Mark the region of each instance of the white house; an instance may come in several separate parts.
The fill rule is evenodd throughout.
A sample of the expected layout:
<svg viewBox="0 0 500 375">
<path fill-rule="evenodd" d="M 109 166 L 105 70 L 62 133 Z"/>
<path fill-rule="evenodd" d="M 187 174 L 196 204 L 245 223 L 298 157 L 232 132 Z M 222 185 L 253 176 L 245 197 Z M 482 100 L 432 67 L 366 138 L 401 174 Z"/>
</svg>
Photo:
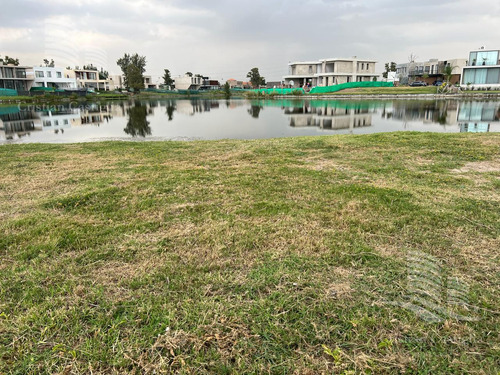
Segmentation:
<svg viewBox="0 0 500 375">
<path fill-rule="evenodd" d="M 192 75 L 194 76 L 185 75 L 184 76 L 175 78 L 174 80 L 175 82 L 175 88 L 179 90 L 197 90 L 202 86 L 203 82 L 203 77 Z"/>
<path fill-rule="evenodd" d="M 289 74 L 283 77 L 286 85 L 290 85 L 296 87 L 300 87 L 306 84 L 313 86 L 330 86 L 343 83 L 354 82 L 374 81 L 380 76 L 375 71 L 376 60 L 352 58 L 334 58 L 324 59 L 317 61 L 306 61 L 289 63 Z"/>
<path fill-rule="evenodd" d="M 483 49 L 470 52 L 468 64 L 463 69 L 461 85 L 470 85 L 477 88 L 484 88 L 488 87 L 495 88 L 500 88 L 500 50 L 486 50 Z"/>
<path fill-rule="evenodd" d="M 75 78 L 69 78 L 65 77 L 64 73 L 64 69 L 60 68 L 52 67 L 34 67 L 34 82 L 33 87 L 41 87 L 63 89 L 77 89 L 77 82 Z"/>
</svg>

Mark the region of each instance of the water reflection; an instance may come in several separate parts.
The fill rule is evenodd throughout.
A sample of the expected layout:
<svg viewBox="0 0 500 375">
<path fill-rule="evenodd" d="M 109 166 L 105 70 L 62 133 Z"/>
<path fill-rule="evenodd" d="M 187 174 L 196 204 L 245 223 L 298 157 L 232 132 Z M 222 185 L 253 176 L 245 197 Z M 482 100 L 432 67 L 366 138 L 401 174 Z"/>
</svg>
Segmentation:
<svg viewBox="0 0 500 375">
<path fill-rule="evenodd" d="M 498 103 L 490 102 L 463 102 L 460 107 L 458 114 L 458 119 L 461 132 L 490 132 L 490 127 L 492 122 L 500 122 L 500 107 Z"/>
<path fill-rule="evenodd" d="M 424 123 L 436 123 L 442 125 L 457 125 L 457 115 L 459 106 L 459 102 L 455 100 L 434 100 L 430 101 L 426 100 L 418 101 L 407 101 L 395 101 L 384 106 L 383 114 L 386 118 L 390 118 L 403 121 L 403 122 L 420 121 Z"/>
<path fill-rule="evenodd" d="M 376 112 L 376 106 L 363 102 L 354 103 L 350 102 L 345 102 L 309 101 L 305 101 L 300 105 L 288 106 L 283 109 L 285 115 L 289 116 L 291 127 L 316 127 L 323 130 L 339 130 L 348 129 L 351 133 L 355 128 L 364 127 L 370 127 L 372 124 L 372 117 Z"/>
<path fill-rule="evenodd" d="M 461 132 L 479 132 L 500 131 L 500 102 L 481 101 L 431 100 L 256 100 L 239 100 L 165 99 L 163 100 L 131 101 L 94 104 L 71 104 L 52 106 L 0 107 L 0 142 L 14 141 L 33 142 L 76 142 L 87 140 L 132 137 L 150 139 L 154 136 L 158 139 L 206 139 L 239 138 L 244 139 L 322 134 L 326 131 L 334 133 L 366 133 L 403 130 Z"/>
<path fill-rule="evenodd" d="M 263 108 L 263 106 L 252 104 L 248 110 L 248 113 L 254 118 L 258 119 L 260 114 L 260 112 Z"/>
<path fill-rule="evenodd" d="M 153 114 L 151 104 L 149 108 L 138 101 L 132 106 L 128 109 L 128 116 L 129 116 L 126 128 L 124 130 L 125 133 L 130 135 L 134 137 L 138 136 L 145 137 L 152 134 L 151 129 L 149 125 L 151 123 L 147 119 L 147 114 Z"/>
</svg>

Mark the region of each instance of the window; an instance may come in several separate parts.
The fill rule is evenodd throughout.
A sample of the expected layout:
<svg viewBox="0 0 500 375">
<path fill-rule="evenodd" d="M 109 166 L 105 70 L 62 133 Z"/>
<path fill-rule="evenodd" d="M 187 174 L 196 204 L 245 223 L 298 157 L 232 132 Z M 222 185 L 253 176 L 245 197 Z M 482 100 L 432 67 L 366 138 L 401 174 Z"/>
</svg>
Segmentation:
<svg viewBox="0 0 500 375">
<path fill-rule="evenodd" d="M 57 78 L 62 78 L 62 73 L 60 72 L 56 72 Z"/>
<path fill-rule="evenodd" d="M 500 82 L 500 68 L 494 68 L 492 69 L 488 69 L 486 81 L 486 84 L 499 84 Z"/>
<path fill-rule="evenodd" d="M 47 73 L 47 77 L 50 78 L 52 77 L 51 73 L 49 70 Z"/>
<path fill-rule="evenodd" d="M 362 63 L 361 68 L 361 70 L 364 70 L 364 63 Z"/>
<path fill-rule="evenodd" d="M 475 66 L 484 65 L 486 66 L 491 65 L 497 65 L 498 61 L 498 51 L 477 51 L 479 52 L 474 52 L 470 54 L 472 65 L 477 65 Z"/>
<path fill-rule="evenodd" d="M 486 84 L 488 79 L 489 80 L 494 80 L 496 77 L 496 72 L 491 73 L 491 74 L 488 78 L 488 69 L 485 68 L 481 69 L 466 69 L 464 70 L 464 74 L 463 83 L 468 84 L 466 83 L 477 84 Z"/>
<path fill-rule="evenodd" d="M 308 70 L 310 75 L 311 74 L 313 73 L 313 69 L 312 66 L 309 66 Z"/>
<path fill-rule="evenodd" d="M 44 76 L 44 75 L 43 71 L 35 71 L 35 76 L 38 78 L 43 78 Z"/>
<path fill-rule="evenodd" d="M 366 66 L 366 70 L 369 70 L 369 63 L 367 63 Z"/>
</svg>

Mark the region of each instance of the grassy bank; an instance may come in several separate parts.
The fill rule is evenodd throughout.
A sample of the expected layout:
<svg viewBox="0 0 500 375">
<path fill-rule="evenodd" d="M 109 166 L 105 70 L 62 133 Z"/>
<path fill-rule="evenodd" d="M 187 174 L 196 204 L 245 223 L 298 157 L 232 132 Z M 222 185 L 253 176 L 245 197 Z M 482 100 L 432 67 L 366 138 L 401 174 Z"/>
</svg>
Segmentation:
<svg viewBox="0 0 500 375">
<path fill-rule="evenodd" d="M 331 136 L 252 141 L 129 143 L 124 142 L 66 145 L 1 145 L 0 149 L 0 374 L 63 374 L 218 373 L 327 374 L 382 373 L 432 374 L 455 373 L 498 374 L 500 353 L 499 293 L 500 203 L 500 135 L 401 133 L 358 136 Z"/>
</svg>

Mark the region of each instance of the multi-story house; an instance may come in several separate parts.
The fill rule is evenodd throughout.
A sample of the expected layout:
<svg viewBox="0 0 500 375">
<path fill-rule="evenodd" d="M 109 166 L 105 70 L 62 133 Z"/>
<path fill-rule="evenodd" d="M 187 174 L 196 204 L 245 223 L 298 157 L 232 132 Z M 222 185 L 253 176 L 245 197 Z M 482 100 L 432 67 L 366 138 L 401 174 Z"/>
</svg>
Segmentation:
<svg viewBox="0 0 500 375">
<path fill-rule="evenodd" d="M 351 82 L 375 81 L 379 75 L 375 73 L 375 69 L 376 61 L 373 60 L 359 59 L 355 57 L 349 59 L 334 58 L 315 61 L 294 62 L 289 64 L 289 74 L 283 77 L 286 85 L 294 87 L 315 86 L 329 86 Z"/>
<path fill-rule="evenodd" d="M 50 67 L 34 67 L 34 80 L 33 87 L 41 87 L 61 89 L 77 89 L 77 82 L 75 78 L 67 78 L 64 74 L 64 69 L 60 68 Z"/>
<path fill-rule="evenodd" d="M 462 69 L 467 63 L 467 59 L 455 59 L 445 60 L 431 59 L 425 62 L 410 62 L 396 65 L 396 76 L 400 83 L 401 84 L 407 84 L 416 81 L 423 81 L 430 85 L 431 85 L 438 81 L 445 81 L 445 67 L 448 66 L 452 67 L 452 74 L 449 81 L 453 84 L 460 82 Z"/>
<path fill-rule="evenodd" d="M 112 81 L 108 78 L 109 79 L 101 79 L 99 75 L 99 71 L 95 69 L 89 69 L 87 68 L 81 69 L 77 67 L 74 69 L 69 69 L 65 70 L 65 74 L 66 78 L 72 78 L 76 79 L 79 88 L 83 88 L 99 90 L 104 91 L 109 91 L 112 85 Z"/>
<path fill-rule="evenodd" d="M 463 68 L 462 81 L 461 80 L 462 85 L 471 85 L 474 87 L 491 87 L 500 88 L 500 50 L 488 50 L 480 49 L 482 50 L 471 51 L 469 57 L 468 65 Z"/>
<path fill-rule="evenodd" d="M 175 84 L 175 88 L 179 90 L 197 90 L 202 86 L 203 82 L 203 77 L 198 75 L 192 75 L 194 76 L 187 75 L 183 75 L 185 76 L 174 78 Z"/>
<path fill-rule="evenodd" d="M 34 80 L 33 68 L 31 67 L 24 66 L 4 65 L 0 65 L 0 88 L 5 89 L 11 89 L 16 90 L 19 92 L 26 92 L 30 90 L 33 84 Z"/>
</svg>

